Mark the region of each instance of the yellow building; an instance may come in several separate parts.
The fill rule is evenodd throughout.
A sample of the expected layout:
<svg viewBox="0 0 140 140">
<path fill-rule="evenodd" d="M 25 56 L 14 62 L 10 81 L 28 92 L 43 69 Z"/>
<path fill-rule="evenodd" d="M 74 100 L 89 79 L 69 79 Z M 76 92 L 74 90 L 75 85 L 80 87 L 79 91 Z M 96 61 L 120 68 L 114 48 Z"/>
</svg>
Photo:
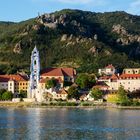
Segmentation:
<svg viewBox="0 0 140 140">
<path fill-rule="evenodd" d="M 0 75 L 0 89 L 5 89 L 12 92 L 13 93 L 17 94 L 21 92 L 22 91 L 23 91 L 27 92 L 28 84 L 28 80 L 27 76 L 25 76 L 17 74 L 18 75 Z"/>
<path fill-rule="evenodd" d="M 140 74 L 140 68 L 126 68 L 123 70 L 123 74 Z"/>
<path fill-rule="evenodd" d="M 48 68 L 44 70 L 43 70 L 40 77 L 41 77 L 40 82 L 40 88 L 41 86 L 43 90 L 45 87 L 45 85 L 46 81 L 52 78 L 56 79 L 58 84 L 59 84 L 60 87 L 63 87 L 64 86 L 64 82 L 67 82 L 74 83 L 76 75 L 76 70 L 72 68 Z"/>
</svg>

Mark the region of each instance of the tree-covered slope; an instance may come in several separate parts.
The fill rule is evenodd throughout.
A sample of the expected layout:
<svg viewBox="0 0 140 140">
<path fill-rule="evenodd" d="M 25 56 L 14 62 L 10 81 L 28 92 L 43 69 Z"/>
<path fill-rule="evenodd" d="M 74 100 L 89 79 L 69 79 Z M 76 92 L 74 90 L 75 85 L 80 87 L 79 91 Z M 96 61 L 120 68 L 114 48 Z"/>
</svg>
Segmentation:
<svg viewBox="0 0 140 140">
<path fill-rule="evenodd" d="M 71 10 L 68 9 L 60 11 L 54 13 L 41 15 L 36 18 L 32 19 L 22 22 L 18 23 L 6 22 L 0 22 L 0 73 L 14 73 L 18 70 L 19 71 L 29 71 L 30 61 L 30 56 L 31 52 L 35 45 L 36 45 L 40 52 L 41 68 L 49 67 L 68 66 L 73 67 L 80 71 L 85 72 L 93 72 L 97 71 L 97 68 L 102 67 L 110 63 L 111 63 L 117 67 L 123 68 L 126 67 L 139 67 L 140 65 L 140 17 L 131 15 L 124 12 L 119 12 L 97 13 L 90 12 L 77 10 Z"/>
</svg>

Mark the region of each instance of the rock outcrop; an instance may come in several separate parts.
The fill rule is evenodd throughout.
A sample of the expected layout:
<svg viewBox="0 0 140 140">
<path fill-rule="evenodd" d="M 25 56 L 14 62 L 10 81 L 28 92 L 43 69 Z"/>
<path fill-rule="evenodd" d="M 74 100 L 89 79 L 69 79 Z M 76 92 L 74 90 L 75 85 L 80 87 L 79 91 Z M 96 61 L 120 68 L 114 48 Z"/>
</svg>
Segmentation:
<svg viewBox="0 0 140 140">
<path fill-rule="evenodd" d="M 13 50 L 13 52 L 17 54 L 21 54 L 22 53 L 22 49 L 21 42 L 18 42 L 15 46 Z"/>
<path fill-rule="evenodd" d="M 132 43 L 136 42 L 140 43 L 140 35 L 135 35 L 128 33 L 128 32 L 124 27 L 119 24 L 117 25 L 113 25 L 112 30 L 112 32 L 116 33 L 121 36 L 120 37 L 120 38 L 117 39 L 116 42 L 121 44 L 124 45 L 128 45 Z"/>
</svg>

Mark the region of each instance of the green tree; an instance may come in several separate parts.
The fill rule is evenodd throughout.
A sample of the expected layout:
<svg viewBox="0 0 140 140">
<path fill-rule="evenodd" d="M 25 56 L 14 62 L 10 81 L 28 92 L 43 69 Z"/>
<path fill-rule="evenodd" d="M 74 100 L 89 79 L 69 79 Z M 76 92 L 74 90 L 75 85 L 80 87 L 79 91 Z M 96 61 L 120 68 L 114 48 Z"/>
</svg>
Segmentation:
<svg viewBox="0 0 140 140">
<path fill-rule="evenodd" d="M 57 83 L 56 79 L 54 78 L 51 79 L 46 81 L 46 87 L 47 89 L 56 87 Z"/>
<path fill-rule="evenodd" d="M 78 84 L 80 88 L 91 88 L 95 83 L 95 76 L 86 74 L 84 73 L 80 74 L 79 74 L 76 79 L 76 83 Z"/>
<path fill-rule="evenodd" d="M 21 90 L 19 94 L 19 98 L 27 98 L 27 92 L 22 90 Z"/>
<path fill-rule="evenodd" d="M 93 88 L 90 93 L 90 96 L 96 100 L 101 99 L 103 95 L 103 92 L 98 88 Z"/>
<path fill-rule="evenodd" d="M 6 93 L 6 90 L 4 89 L 0 89 L 0 100 L 2 100 L 2 96 L 5 91 Z"/>
<path fill-rule="evenodd" d="M 8 91 L 7 91 L 3 93 L 2 96 L 2 100 L 12 100 L 13 96 L 13 93 Z"/>
<path fill-rule="evenodd" d="M 70 99 L 74 99 L 72 98 L 76 99 L 79 99 L 79 93 L 77 87 L 72 86 L 68 89 L 68 93 L 67 98 Z"/>
<path fill-rule="evenodd" d="M 129 101 L 128 97 L 127 96 L 127 92 L 125 91 L 123 86 L 120 86 L 117 93 L 118 95 L 118 99 L 117 103 L 122 104 L 128 103 Z"/>
</svg>

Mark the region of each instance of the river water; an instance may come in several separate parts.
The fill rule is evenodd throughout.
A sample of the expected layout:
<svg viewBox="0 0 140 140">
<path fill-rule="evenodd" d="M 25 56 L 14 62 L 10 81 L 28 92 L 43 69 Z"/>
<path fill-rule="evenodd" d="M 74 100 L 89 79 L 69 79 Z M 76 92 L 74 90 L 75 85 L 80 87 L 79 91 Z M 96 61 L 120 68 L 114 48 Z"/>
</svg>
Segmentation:
<svg viewBox="0 0 140 140">
<path fill-rule="evenodd" d="M 88 108 L 84 109 L 52 108 L 35 108 L 17 109 L 11 108 L 7 109 L 2 107 L 0 110 L 0 140 L 140 140 L 140 110 L 132 110 L 110 109 L 94 109 Z"/>
</svg>

